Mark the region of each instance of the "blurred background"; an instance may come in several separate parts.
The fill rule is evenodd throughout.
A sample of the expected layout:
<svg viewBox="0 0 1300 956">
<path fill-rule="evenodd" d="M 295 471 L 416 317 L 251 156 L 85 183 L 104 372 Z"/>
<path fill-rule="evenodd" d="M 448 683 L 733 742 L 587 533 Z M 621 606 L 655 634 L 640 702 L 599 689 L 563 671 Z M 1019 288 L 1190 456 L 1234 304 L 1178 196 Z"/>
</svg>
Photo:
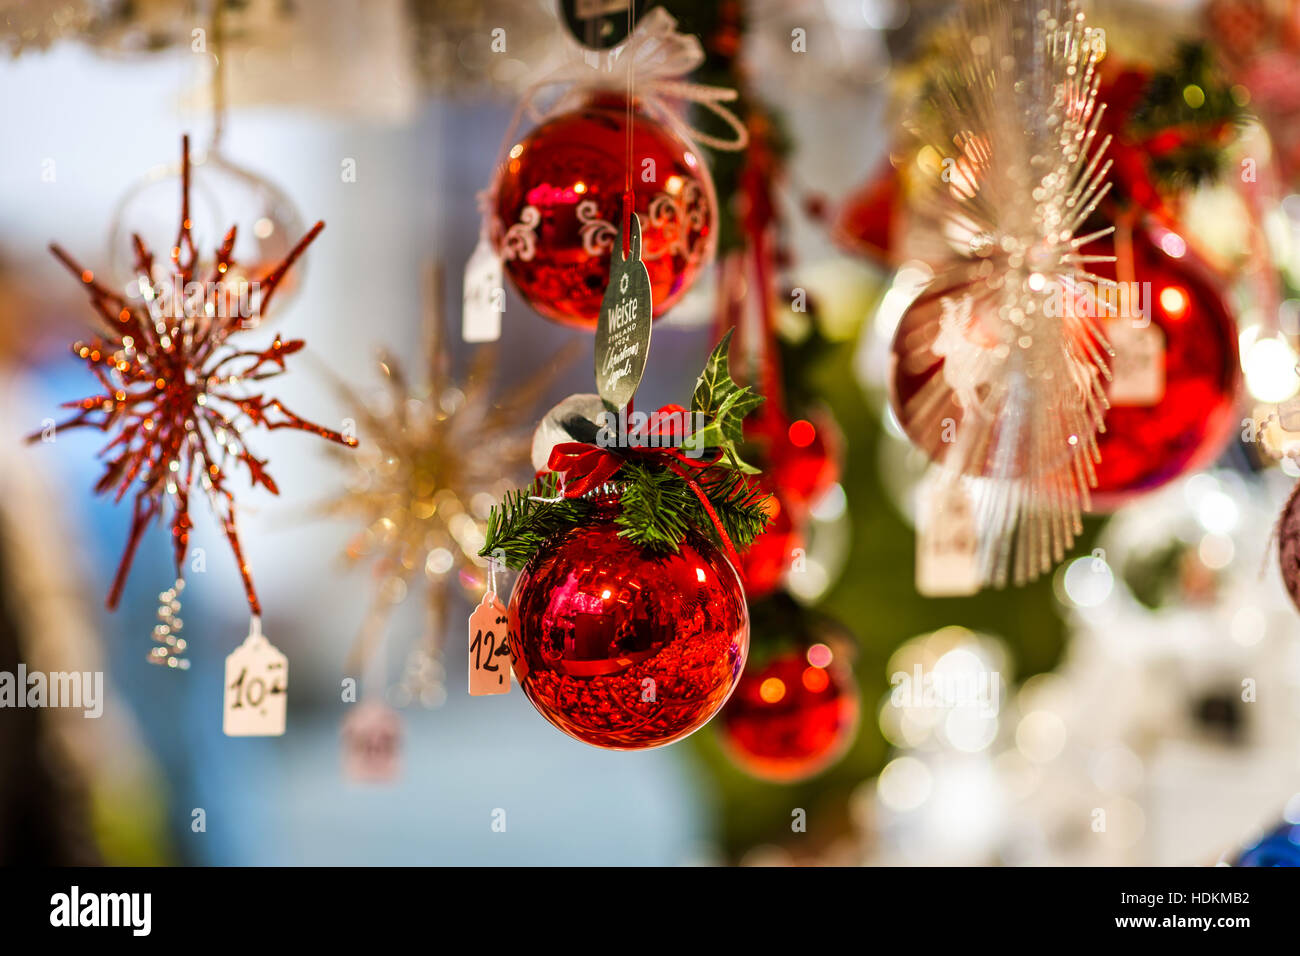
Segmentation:
<svg viewBox="0 0 1300 956">
<path fill-rule="evenodd" d="M 762 296 L 725 278 L 761 234 L 774 236 L 768 351 L 754 362 L 783 381 L 790 452 L 813 448 L 798 526 L 776 542 L 770 584 L 752 597 L 759 699 L 787 693 L 772 667 L 787 659 L 818 704 L 790 717 L 807 749 L 780 766 L 757 755 L 745 714 L 723 715 L 681 744 L 647 753 L 606 752 L 574 742 L 540 720 L 523 695 L 466 697 L 463 625 L 484 579 L 462 545 L 420 538 L 418 562 L 391 550 L 393 521 L 366 497 L 387 472 L 363 447 L 404 398 L 385 374 L 380 353 L 394 354 L 412 381 L 439 380 L 425 401 L 433 432 L 464 408 L 507 402 L 525 447 L 482 488 L 492 499 L 527 473 L 526 438 L 547 407 L 590 386 L 590 334 L 544 320 L 510 287 L 498 346 L 461 342 L 461 273 L 482 232 L 478 193 L 490 184 L 513 114 L 531 85 L 581 55 L 549 0 L 242 0 L 234 2 L 0 0 L 0 409 L 0 669 L 105 671 L 104 717 L 67 710 L 0 709 L 0 861 L 140 864 L 505 864 L 1170 865 L 1226 861 L 1279 825 L 1300 824 L 1300 653 L 1296 613 L 1276 561 L 1277 520 L 1300 470 L 1287 454 L 1300 316 L 1295 116 L 1300 107 L 1300 5 L 1284 0 L 1093 2 L 1084 9 L 1107 33 L 1107 59 L 1189 109 L 1164 123 L 1197 158 L 1178 164 L 1154 131 L 1119 142 L 1160 188 L 1137 231 L 1157 244 L 1175 222 L 1205 268 L 1185 277 L 1180 255 L 1139 277 L 1206 297 L 1231 320 L 1228 427 L 1086 526 L 1058 569 L 1025 587 L 945 597 L 917 593 L 914 526 L 927 458 L 908 441 L 887 397 L 892 336 L 926 269 L 905 251 L 908 172 L 927 161 L 900 141 L 900 117 L 927 75 L 927 48 L 953 5 L 902 0 L 727 0 L 662 4 L 705 51 L 694 81 L 738 88 L 749 150 L 700 150 L 713 169 L 721 220 L 717 259 L 656 329 L 642 405 L 683 400 L 714 341 L 720 302 Z M 281 489 L 274 497 L 234 471 L 244 552 L 259 584 L 265 632 L 292 662 L 287 734 L 280 738 L 226 738 L 218 722 L 224 659 L 247 634 L 244 594 L 222 532 L 197 497 L 183 611 L 189 670 L 148 665 L 160 595 L 175 579 L 165 527 L 146 533 L 117 612 L 103 607 L 130 525 L 131 503 L 93 494 L 104 436 L 63 430 L 53 442 L 22 442 L 96 384 L 67 348 L 93 327 L 85 292 L 46 249 L 53 240 L 106 281 L 129 262 L 131 230 L 166 250 L 179 213 L 175 175 L 183 132 L 197 153 L 196 214 L 240 222 L 253 260 L 319 218 L 327 224 L 254 340 L 305 338 L 307 347 L 268 391 L 327 428 L 358 427 L 357 458 L 290 430 L 249 437 Z M 482 504 L 468 487 L 464 510 L 481 525 Z M 1245 159 L 1259 175 L 1240 189 Z"/>
</svg>

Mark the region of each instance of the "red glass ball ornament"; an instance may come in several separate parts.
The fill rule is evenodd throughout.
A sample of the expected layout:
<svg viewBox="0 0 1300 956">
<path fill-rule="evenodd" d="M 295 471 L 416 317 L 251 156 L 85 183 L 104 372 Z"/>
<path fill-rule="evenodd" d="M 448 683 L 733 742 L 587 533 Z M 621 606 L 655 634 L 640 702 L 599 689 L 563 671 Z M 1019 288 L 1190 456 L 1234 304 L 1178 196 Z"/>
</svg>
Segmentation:
<svg viewBox="0 0 1300 956">
<path fill-rule="evenodd" d="M 887 159 L 873 173 L 869 180 L 846 198 L 837 213 L 831 229 L 832 238 L 843 248 L 885 267 L 894 266 L 898 253 L 896 238 L 901 217 L 902 190 L 899 173 Z"/>
<path fill-rule="evenodd" d="M 1163 227 L 1142 223 L 1131 231 L 1131 241 L 1117 250 L 1113 237 L 1092 242 L 1082 250 L 1089 255 L 1118 255 L 1122 263 L 1097 262 L 1089 263 L 1096 276 L 1121 281 L 1116 291 L 1098 290 L 1119 313 L 1102 323 L 1116 353 L 1109 361 L 1116 379 L 1104 385 L 1110 405 L 1097 438 L 1100 462 L 1096 464 L 1097 484 L 1092 494 L 1093 511 L 1111 510 L 1133 496 L 1157 488 L 1177 476 L 1208 465 L 1220 453 L 1236 427 L 1235 401 L 1240 377 L 1236 324 L 1218 281 L 1183 238 Z M 904 315 L 893 343 L 892 407 L 909 439 L 935 459 L 946 449 L 945 436 L 932 423 L 951 420 L 960 428 L 965 412 L 954 390 L 945 386 L 944 359 L 921 346 L 937 336 L 939 310 L 935 295 L 922 294 Z M 976 321 L 966 333 L 967 350 L 996 347 L 997 343 Z M 986 473 L 989 461 L 977 459 L 971 473 Z"/>
<path fill-rule="evenodd" d="M 825 411 L 818 409 L 805 418 L 790 420 L 783 414 L 764 415 L 746 424 L 745 433 L 746 442 L 751 443 L 762 468 L 766 485 L 780 489 L 784 502 L 803 513 L 841 477 L 842 436 L 833 418 Z"/>
<path fill-rule="evenodd" d="M 543 316 L 565 324 L 593 330 L 609 277 L 611 252 L 619 238 L 627 171 L 627 111 L 622 97 L 598 96 L 576 110 L 548 119 L 512 148 L 497 182 L 493 234 L 507 274 L 521 295 Z M 655 317 L 673 307 L 712 258 L 717 239 L 711 176 L 702 158 L 679 136 L 638 108 L 633 121 L 633 185 L 642 234 L 642 257 L 649 273 Z"/>
<path fill-rule="evenodd" d="M 719 548 L 692 531 L 675 554 L 654 555 L 620 537 L 613 510 L 604 510 L 588 524 L 557 536 L 526 565 L 515 585 L 509 605 L 509 644 L 516 674 L 528 699 L 549 722 L 577 740 L 607 749 L 636 750 L 666 745 L 691 734 L 714 716 L 734 690 L 748 653 L 749 613 L 737 575 Z"/>
<path fill-rule="evenodd" d="M 741 567 L 746 595 L 752 599 L 764 597 L 778 590 L 792 564 L 796 550 L 803 548 L 802 520 L 796 521 L 796 515 L 783 490 L 778 489 L 768 475 L 764 475 L 760 480 L 761 488 L 772 495 L 769 504 L 770 522 L 766 530 L 753 541 L 749 548 L 740 553 Z"/>
<path fill-rule="evenodd" d="M 1123 245 L 1119 249 L 1120 263 L 1094 263 L 1098 276 L 1138 283 L 1132 294 L 1141 296 L 1150 329 L 1132 330 L 1132 318 L 1111 319 L 1109 333 L 1116 356 L 1110 361 L 1117 379 L 1106 386 L 1111 406 L 1105 413 L 1105 431 L 1097 437 L 1101 460 L 1096 466 L 1098 483 L 1094 493 L 1094 510 L 1111 510 L 1133 496 L 1156 488 L 1180 475 L 1209 465 L 1220 454 L 1237 427 L 1236 398 L 1240 380 L 1237 326 L 1218 281 L 1183 238 L 1167 229 L 1153 226 L 1132 231 L 1130 271 Z M 1130 361 L 1138 364 L 1139 393 L 1143 362 L 1153 362 L 1151 370 L 1164 386 L 1137 400 L 1117 398 L 1118 377 Z M 1108 239 L 1088 247 L 1089 254 L 1116 255 L 1115 243 Z M 1145 348 L 1163 349 L 1151 358 L 1140 358 Z"/>
<path fill-rule="evenodd" d="M 762 780 L 791 783 L 816 775 L 838 760 L 849 747 L 856 732 L 859 716 L 858 691 L 851 671 L 837 661 L 827 644 L 802 644 L 773 656 L 758 668 L 748 667 L 720 718 L 721 739 L 726 752 L 742 770 Z"/>
</svg>

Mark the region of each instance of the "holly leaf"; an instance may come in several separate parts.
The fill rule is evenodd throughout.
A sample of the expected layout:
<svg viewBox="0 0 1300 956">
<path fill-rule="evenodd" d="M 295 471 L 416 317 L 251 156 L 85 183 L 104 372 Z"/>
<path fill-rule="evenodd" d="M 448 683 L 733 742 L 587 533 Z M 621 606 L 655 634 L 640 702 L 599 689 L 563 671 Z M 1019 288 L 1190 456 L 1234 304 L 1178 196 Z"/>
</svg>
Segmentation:
<svg viewBox="0 0 1300 956">
<path fill-rule="evenodd" d="M 743 441 L 743 425 L 745 417 L 761 405 L 765 398 L 750 387 L 738 385 L 731 376 L 729 368 L 729 352 L 733 330 L 728 330 L 711 353 L 704 369 L 697 381 L 692 398 L 692 412 L 705 415 L 710 421 L 705 427 L 697 430 L 688 438 L 684 447 L 701 450 L 714 447 L 723 449 L 725 456 L 734 466 L 752 474 L 756 470 L 741 462 L 735 451 L 735 445 Z"/>
<path fill-rule="evenodd" d="M 731 377 L 729 370 L 729 347 L 734 330 L 729 328 L 710 355 L 702 372 L 697 380 L 692 399 L 692 411 L 701 412 L 713 417 L 722 404 L 738 387 Z"/>
<path fill-rule="evenodd" d="M 729 441 L 736 443 L 743 441 L 743 425 L 745 417 L 763 403 L 765 397 L 746 386 L 737 389 L 727 396 L 717 411 L 715 421 Z"/>
</svg>

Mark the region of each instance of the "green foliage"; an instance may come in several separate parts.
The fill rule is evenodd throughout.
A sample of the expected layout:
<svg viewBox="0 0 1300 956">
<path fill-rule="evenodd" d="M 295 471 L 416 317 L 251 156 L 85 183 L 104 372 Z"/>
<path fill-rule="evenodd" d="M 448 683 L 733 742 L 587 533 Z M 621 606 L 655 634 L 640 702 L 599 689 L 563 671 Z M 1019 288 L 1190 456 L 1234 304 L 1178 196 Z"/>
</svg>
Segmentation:
<svg viewBox="0 0 1300 956">
<path fill-rule="evenodd" d="M 739 460 L 734 446 L 743 439 L 743 418 L 761 404 L 764 398 L 748 387 L 738 386 L 728 371 L 731 334 L 729 330 L 712 352 L 694 390 L 691 411 L 705 415 L 708 423 L 687 437 L 680 449 L 689 456 L 722 456 L 717 462 L 701 469 L 668 457 L 631 450 L 610 483 L 618 487 L 620 535 L 651 552 L 676 552 L 688 531 L 695 530 L 722 544 L 709 508 L 736 549 L 745 549 L 768 527 L 770 497 L 750 485 L 745 475 L 757 471 Z M 485 545 L 478 554 L 486 557 L 500 550 L 507 568 L 520 569 L 553 535 L 588 521 L 595 505 L 585 498 L 563 498 L 559 475 L 544 475 L 534 487 L 509 494 L 489 515 Z"/>
<path fill-rule="evenodd" d="M 612 483 L 619 487 L 619 512 L 615 520 L 622 536 L 644 548 L 658 553 L 677 552 L 688 531 L 695 530 L 722 544 L 710 516 L 687 479 L 665 463 L 652 460 L 626 462 Z M 595 507 L 587 498 L 561 498 L 557 474 L 548 474 L 534 487 L 510 493 L 489 515 L 485 545 L 478 554 L 487 557 L 499 550 L 507 567 L 518 570 L 554 535 L 588 521 Z M 742 474 L 721 464 L 688 473 L 710 504 L 735 548 L 746 549 L 769 523 L 768 495 L 750 487 Z"/>
<path fill-rule="evenodd" d="M 500 550 L 506 567 L 516 570 L 522 568 L 536 551 L 554 534 L 583 523 L 592 512 L 592 503 L 583 499 L 567 499 L 560 497 L 558 476 L 552 473 L 544 476 L 532 487 L 507 493 L 500 506 L 492 508 L 488 518 L 485 544 L 478 554 L 487 558 Z"/>
<path fill-rule="evenodd" d="M 743 419 L 762 404 L 765 398 L 748 386 L 739 386 L 731 377 L 729 366 L 729 351 L 733 330 L 729 329 L 710 355 L 704 370 L 698 378 L 692 399 L 691 412 L 701 413 L 709 417 L 709 423 L 688 437 L 682 447 L 692 450 L 720 449 L 732 467 L 749 474 L 758 473 L 756 469 L 740 460 L 734 447 L 743 440 Z"/>
<path fill-rule="evenodd" d="M 1174 147 L 1152 156 L 1150 162 L 1152 173 L 1163 186 L 1170 189 L 1190 188 L 1218 177 L 1224 162 L 1226 141 L 1236 135 L 1236 129 L 1244 120 L 1245 110 L 1237 100 L 1230 84 L 1214 62 L 1208 46 L 1202 42 L 1186 42 L 1179 45 L 1172 65 L 1152 76 L 1130 118 L 1129 129 L 1140 140 L 1150 140 L 1163 134 L 1176 132 L 1182 139 Z"/>
<path fill-rule="evenodd" d="M 757 537 L 765 531 L 770 521 L 769 503 L 772 496 L 754 489 L 739 471 L 721 468 L 711 468 L 699 483 L 734 546 L 742 550 L 750 546 Z M 699 513 L 699 518 L 706 522 L 703 526 L 712 532 L 713 528 L 697 499 L 694 504 Z"/>
<path fill-rule="evenodd" d="M 656 552 L 677 551 L 680 542 L 691 526 L 690 520 L 699 506 L 696 497 L 685 481 L 669 470 L 628 462 L 617 475 L 624 483 L 620 496 L 620 513 L 615 521 L 622 530 L 619 535 L 638 545 Z"/>
</svg>

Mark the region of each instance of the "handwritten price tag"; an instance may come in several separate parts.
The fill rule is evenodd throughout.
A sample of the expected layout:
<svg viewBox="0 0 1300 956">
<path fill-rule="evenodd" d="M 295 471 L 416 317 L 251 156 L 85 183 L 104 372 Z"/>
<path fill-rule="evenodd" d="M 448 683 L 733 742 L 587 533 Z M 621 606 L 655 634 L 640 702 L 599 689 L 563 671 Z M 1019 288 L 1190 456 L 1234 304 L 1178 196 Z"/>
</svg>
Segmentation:
<svg viewBox="0 0 1300 956">
<path fill-rule="evenodd" d="M 258 626 L 254 625 L 251 633 L 241 645 L 227 657 L 225 668 L 223 731 L 227 736 L 279 736 L 285 733 L 287 700 L 287 658 L 262 635 Z"/>
<path fill-rule="evenodd" d="M 1163 331 L 1153 324 L 1138 328 L 1127 318 L 1107 323 L 1107 334 L 1115 353 L 1112 363 L 1112 380 L 1107 394 L 1111 406 L 1146 407 L 1156 405 L 1162 400 L 1165 390 L 1165 337 Z"/>
<path fill-rule="evenodd" d="M 643 376 L 650 343 L 652 323 L 652 293 L 647 269 L 641 258 L 641 234 L 639 220 L 634 213 L 629 218 L 628 244 L 629 254 L 625 260 L 622 255 L 624 242 L 622 234 L 611 252 L 610 280 L 603 299 L 595 333 L 595 374 L 598 393 L 609 409 L 616 410 L 626 406 L 635 394 Z"/>
<path fill-rule="evenodd" d="M 978 592 L 982 583 L 975 518 L 969 497 L 959 480 L 931 480 L 922 491 L 923 498 L 918 523 L 915 578 L 917 591 L 922 595 L 936 597 L 969 595 Z"/>
<path fill-rule="evenodd" d="M 501 260 L 487 238 L 482 236 L 466 265 L 463 283 L 462 339 L 467 342 L 483 342 L 499 340 L 501 333 L 501 317 L 505 307 L 505 298 Z"/>
<path fill-rule="evenodd" d="M 508 612 L 492 590 L 488 590 L 479 605 L 470 616 L 468 629 L 469 643 L 469 695 L 476 696 L 509 693 L 511 684 L 511 666 L 509 646 L 507 640 Z"/>
</svg>

